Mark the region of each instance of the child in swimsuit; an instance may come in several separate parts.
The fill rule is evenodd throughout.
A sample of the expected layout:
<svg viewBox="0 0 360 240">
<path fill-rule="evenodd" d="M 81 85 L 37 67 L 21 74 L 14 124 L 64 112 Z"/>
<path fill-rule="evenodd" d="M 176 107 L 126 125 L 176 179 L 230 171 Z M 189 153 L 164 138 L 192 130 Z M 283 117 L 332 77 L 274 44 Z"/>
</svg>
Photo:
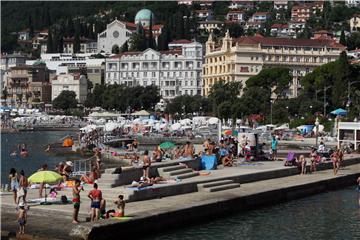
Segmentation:
<svg viewBox="0 0 360 240">
<path fill-rule="evenodd" d="M 19 234 L 24 234 L 25 232 L 25 227 L 27 219 L 27 215 L 26 210 L 24 205 L 20 205 L 19 203 L 18 217 L 19 229 Z"/>
</svg>

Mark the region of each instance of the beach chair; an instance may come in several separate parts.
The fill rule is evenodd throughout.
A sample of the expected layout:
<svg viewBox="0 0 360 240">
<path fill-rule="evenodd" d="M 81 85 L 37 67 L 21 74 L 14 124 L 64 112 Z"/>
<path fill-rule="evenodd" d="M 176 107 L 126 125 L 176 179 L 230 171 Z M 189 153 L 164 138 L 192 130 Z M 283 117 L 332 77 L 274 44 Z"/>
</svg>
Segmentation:
<svg viewBox="0 0 360 240">
<path fill-rule="evenodd" d="M 284 164 L 284 166 L 296 166 L 296 160 L 295 153 L 293 152 L 288 152 L 288 154 Z"/>
</svg>

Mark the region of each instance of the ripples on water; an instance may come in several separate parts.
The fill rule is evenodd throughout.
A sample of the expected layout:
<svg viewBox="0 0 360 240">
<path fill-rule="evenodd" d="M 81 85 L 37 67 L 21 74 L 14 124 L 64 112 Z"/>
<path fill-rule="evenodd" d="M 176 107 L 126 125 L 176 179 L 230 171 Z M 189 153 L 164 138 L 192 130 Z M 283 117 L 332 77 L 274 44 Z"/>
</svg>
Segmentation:
<svg viewBox="0 0 360 240">
<path fill-rule="evenodd" d="M 1 183 L 7 183 L 8 179 L 7 179 L 10 168 L 15 167 L 19 172 L 22 168 L 28 176 L 29 175 L 41 167 L 42 164 L 47 163 L 49 168 L 49 169 L 53 169 L 58 162 L 62 161 L 71 160 L 75 156 L 59 156 L 49 155 L 43 151 L 49 143 L 59 142 L 59 140 L 68 134 L 73 132 L 59 131 L 40 131 L 36 132 L 7 133 L 1 134 Z M 17 149 L 17 145 L 22 143 L 26 144 L 29 151 L 29 156 L 24 158 L 19 156 L 14 157 L 10 156 L 11 152 Z"/>
<path fill-rule="evenodd" d="M 354 186 L 343 190 L 325 193 L 302 199 L 292 201 L 274 206 L 242 213 L 229 217 L 220 219 L 212 222 L 170 232 L 159 235 L 149 237 L 148 240 L 173 240 L 177 239 L 186 240 L 230 240 L 247 239 L 256 240 L 301 239 L 331 240 L 360 239 L 360 209 L 358 205 L 358 194 Z"/>
</svg>

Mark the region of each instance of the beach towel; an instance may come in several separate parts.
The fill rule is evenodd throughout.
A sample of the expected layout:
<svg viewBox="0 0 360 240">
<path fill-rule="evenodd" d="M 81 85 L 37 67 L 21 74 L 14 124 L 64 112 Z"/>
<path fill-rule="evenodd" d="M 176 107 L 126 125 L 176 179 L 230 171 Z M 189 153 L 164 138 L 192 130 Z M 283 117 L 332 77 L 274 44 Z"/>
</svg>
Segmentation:
<svg viewBox="0 0 360 240">
<path fill-rule="evenodd" d="M 125 216 L 123 217 L 110 217 L 111 219 L 122 220 L 128 220 L 134 217 L 126 216 Z"/>
<path fill-rule="evenodd" d="M 201 160 L 201 169 L 204 170 L 212 170 L 216 169 L 217 164 L 217 160 L 216 155 L 202 155 Z"/>
</svg>

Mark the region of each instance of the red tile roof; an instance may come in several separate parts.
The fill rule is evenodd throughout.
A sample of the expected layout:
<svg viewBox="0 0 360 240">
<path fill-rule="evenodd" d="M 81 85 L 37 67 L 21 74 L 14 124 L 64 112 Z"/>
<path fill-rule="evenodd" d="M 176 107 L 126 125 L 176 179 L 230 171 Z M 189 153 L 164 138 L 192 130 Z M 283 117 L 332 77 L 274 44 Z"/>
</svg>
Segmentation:
<svg viewBox="0 0 360 240">
<path fill-rule="evenodd" d="M 232 41 L 241 45 L 249 45 L 260 44 L 266 46 L 283 46 L 314 47 L 323 47 L 325 46 L 334 48 L 345 49 L 346 47 L 332 40 L 314 39 L 300 39 L 278 38 L 271 38 L 256 36 L 252 36 L 254 37 L 245 37 L 237 38 Z"/>
<path fill-rule="evenodd" d="M 270 27 L 273 28 L 288 28 L 288 24 L 274 24 Z"/>
<path fill-rule="evenodd" d="M 176 50 L 172 50 L 160 51 L 161 54 L 170 55 L 177 55 L 175 54 L 180 55 L 182 54 L 182 50 L 180 49 L 174 49 Z"/>
<path fill-rule="evenodd" d="M 170 44 L 187 44 L 192 43 L 192 41 L 185 39 L 178 39 L 180 40 L 175 40 L 169 43 Z"/>
<path fill-rule="evenodd" d="M 271 13 L 268 12 L 256 12 L 252 15 L 254 16 L 263 15 L 267 15 Z"/>
</svg>

